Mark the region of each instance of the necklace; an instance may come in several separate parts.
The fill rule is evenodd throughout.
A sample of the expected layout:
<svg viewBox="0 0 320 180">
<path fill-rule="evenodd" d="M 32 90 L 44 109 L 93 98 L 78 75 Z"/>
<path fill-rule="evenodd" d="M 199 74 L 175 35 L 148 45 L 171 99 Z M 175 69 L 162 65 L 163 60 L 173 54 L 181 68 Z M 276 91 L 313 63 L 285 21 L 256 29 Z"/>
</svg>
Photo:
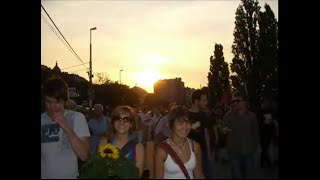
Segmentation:
<svg viewBox="0 0 320 180">
<path fill-rule="evenodd" d="M 176 143 L 174 142 L 172 138 L 169 139 L 172 141 L 177 147 L 178 145 L 180 155 L 182 155 L 182 149 L 185 143 L 187 138 L 185 139 L 181 146 L 180 146 Z"/>
</svg>

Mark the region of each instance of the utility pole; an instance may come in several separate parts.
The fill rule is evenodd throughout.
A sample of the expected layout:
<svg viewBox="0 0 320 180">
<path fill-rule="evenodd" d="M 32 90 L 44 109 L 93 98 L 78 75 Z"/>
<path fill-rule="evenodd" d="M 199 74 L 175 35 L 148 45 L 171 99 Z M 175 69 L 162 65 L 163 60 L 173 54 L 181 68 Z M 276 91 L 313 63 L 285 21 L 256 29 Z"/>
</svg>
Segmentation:
<svg viewBox="0 0 320 180">
<path fill-rule="evenodd" d="M 92 30 L 96 30 L 98 28 L 94 27 L 90 29 L 90 62 L 89 77 L 89 83 L 90 81 L 89 88 L 89 94 L 88 92 L 89 100 L 89 107 L 92 108 L 93 100 L 93 94 L 94 96 L 93 92 L 92 77 L 93 77 L 92 72 L 92 42 L 91 44 L 92 40 L 91 35 Z"/>
</svg>

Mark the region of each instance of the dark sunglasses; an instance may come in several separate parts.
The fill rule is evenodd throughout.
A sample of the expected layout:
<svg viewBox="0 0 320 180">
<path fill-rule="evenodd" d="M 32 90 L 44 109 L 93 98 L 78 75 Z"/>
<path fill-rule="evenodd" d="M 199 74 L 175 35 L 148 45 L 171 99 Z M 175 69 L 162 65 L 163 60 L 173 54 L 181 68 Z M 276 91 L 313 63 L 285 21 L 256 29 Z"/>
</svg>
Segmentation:
<svg viewBox="0 0 320 180">
<path fill-rule="evenodd" d="M 117 117 L 112 118 L 116 121 L 129 122 L 133 119 L 129 117 L 125 117 L 115 116 Z"/>
</svg>

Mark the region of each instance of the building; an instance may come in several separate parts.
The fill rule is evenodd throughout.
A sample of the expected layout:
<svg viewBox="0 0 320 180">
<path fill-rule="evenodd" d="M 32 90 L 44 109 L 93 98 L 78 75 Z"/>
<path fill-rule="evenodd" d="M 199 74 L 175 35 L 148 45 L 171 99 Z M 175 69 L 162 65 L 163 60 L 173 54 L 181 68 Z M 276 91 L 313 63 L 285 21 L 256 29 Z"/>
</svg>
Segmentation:
<svg viewBox="0 0 320 180">
<path fill-rule="evenodd" d="M 168 79 L 158 80 L 154 85 L 154 94 L 167 101 L 170 103 L 171 102 L 175 102 L 179 105 L 181 105 L 185 104 L 185 93 L 184 82 L 180 79 L 182 78 L 177 78 L 173 79 Z"/>
<path fill-rule="evenodd" d="M 56 60 L 56 65 L 55 66 L 52 70 L 53 74 L 59 76 L 60 76 L 62 72 L 61 71 L 61 70 L 58 66 L 58 64 Z"/>
</svg>

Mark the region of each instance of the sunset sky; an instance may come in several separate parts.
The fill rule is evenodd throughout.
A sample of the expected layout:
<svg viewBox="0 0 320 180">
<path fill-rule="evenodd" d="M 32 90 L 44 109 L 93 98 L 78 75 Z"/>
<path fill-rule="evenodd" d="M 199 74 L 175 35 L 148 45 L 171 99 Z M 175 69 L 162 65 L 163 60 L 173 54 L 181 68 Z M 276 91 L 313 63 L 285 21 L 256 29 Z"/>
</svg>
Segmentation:
<svg viewBox="0 0 320 180">
<path fill-rule="evenodd" d="M 42 0 L 41 3 L 49 14 L 57 26 L 84 63 L 89 62 L 90 48 L 90 28 L 97 27 L 96 31 L 92 31 L 92 56 L 93 72 L 98 73 L 104 73 L 113 81 L 119 81 L 119 73 L 122 68 L 121 81 L 131 87 L 136 85 L 145 89 L 149 92 L 153 92 L 153 82 L 159 79 L 181 77 L 186 87 L 199 88 L 207 85 L 207 77 L 210 63 L 209 58 L 213 54 L 214 44 L 219 43 L 223 44 L 225 60 L 230 63 L 232 59 L 231 47 L 233 40 L 233 34 L 236 8 L 240 5 L 240 0 L 233 0 L 163 1 L 140 1 L 136 0 L 126 1 L 114 1 L 110 0 L 98 1 L 81 0 L 83 1 Z M 41 9 L 41 56 L 41 64 L 53 68 L 57 62 L 62 71 L 77 74 L 88 79 L 85 67 L 89 67 L 89 63 L 82 66 L 75 66 L 82 63 L 55 34 L 45 21 L 43 17 L 53 26 L 45 12 Z M 263 12 L 265 3 L 269 4 L 278 20 L 278 0 L 259 1 Z"/>
</svg>

